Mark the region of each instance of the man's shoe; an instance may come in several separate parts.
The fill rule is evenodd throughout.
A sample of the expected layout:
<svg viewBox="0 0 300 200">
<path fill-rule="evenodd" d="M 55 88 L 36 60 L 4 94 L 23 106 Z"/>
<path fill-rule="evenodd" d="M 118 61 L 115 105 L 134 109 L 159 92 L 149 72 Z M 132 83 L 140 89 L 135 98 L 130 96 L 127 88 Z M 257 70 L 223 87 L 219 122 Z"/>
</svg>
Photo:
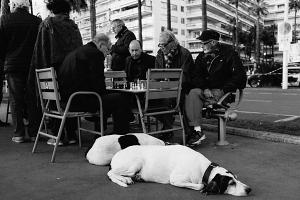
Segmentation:
<svg viewBox="0 0 300 200">
<path fill-rule="evenodd" d="M 52 138 L 50 138 L 47 142 L 48 145 L 53 145 L 53 147 L 56 143 L 56 140 Z M 58 146 L 62 146 L 63 144 L 63 142 L 59 141 Z"/>
<path fill-rule="evenodd" d="M 202 141 L 206 139 L 206 138 L 205 134 L 201 131 L 193 131 L 192 134 L 189 139 L 187 143 L 187 144 L 192 146 L 195 145 L 199 145 Z"/>
<path fill-rule="evenodd" d="M 70 139 L 68 142 L 69 145 L 77 144 L 77 140 L 75 139 Z"/>
<path fill-rule="evenodd" d="M 9 123 L 4 122 L 0 120 L 0 127 L 6 127 L 10 125 Z"/>
<path fill-rule="evenodd" d="M 12 138 L 12 142 L 19 143 L 23 143 L 25 141 L 23 136 L 16 136 Z"/>
</svg>

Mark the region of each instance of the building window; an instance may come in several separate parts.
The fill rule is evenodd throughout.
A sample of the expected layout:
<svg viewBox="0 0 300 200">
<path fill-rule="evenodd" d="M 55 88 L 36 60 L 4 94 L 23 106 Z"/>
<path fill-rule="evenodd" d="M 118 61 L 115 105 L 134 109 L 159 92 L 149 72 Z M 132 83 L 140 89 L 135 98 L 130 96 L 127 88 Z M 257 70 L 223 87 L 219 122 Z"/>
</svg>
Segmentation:
<svg viewBox="0 0 300 200">
<path fill-rule="evenodd" d="M 185 30 L 181 30 L 181 35 L 185 36 L 183 35 L 185 35 Z"/>
<path fill-rule="evenodd" d="M 172 3 L 171 8 L 172 11 L 177 11 L 177 5 L 173 5 Z"/>
<path fill-rule="evenodd" d="M 185 19 L 183 18 L 181 18 L 181 24 L 185 24 Z"/>
<path fill-rule="evenodd" d="M 181 6 L 181 12 L 184 12 L 184 6 Z"/>
<path fill-rule="evenodd" d="M 172 28 L 172 32 L 177 35 L 178 35 L 178 29 L 176 28 Z"/>
</svg>

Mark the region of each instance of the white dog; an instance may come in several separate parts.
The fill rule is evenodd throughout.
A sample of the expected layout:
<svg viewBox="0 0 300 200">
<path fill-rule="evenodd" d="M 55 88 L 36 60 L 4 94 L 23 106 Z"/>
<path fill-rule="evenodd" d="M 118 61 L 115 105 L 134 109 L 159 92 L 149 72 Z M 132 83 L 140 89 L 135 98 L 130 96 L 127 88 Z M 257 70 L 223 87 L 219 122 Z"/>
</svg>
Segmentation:
<svg viewBox="0 0 300 200">
<path fill-rule="evenodd" d="M 129 146 L 136 145 L 166 145 L 163 141 L 156 138 L 147 134 L 139 133 L 134 133 L 136 134 L 118 135 L 109 135 L 101 137 L 100 137 L 95 141 L 93 145 L 88 151 L 86 155 L 87 160 L 92 164 L 99 165 L 106 165 L 110 164 L 112 157 L 119 151 Z"/>
<path fill-rule="evenodd" d="M 126 187 L 134 181 L 140 181 L 155 182 L 165 184 L 169 184 L 180 187 L 184 187 L 196 190 L 200 190 L 205 193 L 210 194 L 230 194 L 236 196 L 247 196 L 251 190 L 248 186 L 237 180 L 235 175 L 227 170 L 212 163 L 203 155 L 185 146 L 180 145 L 162 146 L 153 146 L 132 146 L 120 151 L 112 158 L 111 165 L 111 169 L 107 174 L 111 180 L 121 186 Z"/>
</svg>

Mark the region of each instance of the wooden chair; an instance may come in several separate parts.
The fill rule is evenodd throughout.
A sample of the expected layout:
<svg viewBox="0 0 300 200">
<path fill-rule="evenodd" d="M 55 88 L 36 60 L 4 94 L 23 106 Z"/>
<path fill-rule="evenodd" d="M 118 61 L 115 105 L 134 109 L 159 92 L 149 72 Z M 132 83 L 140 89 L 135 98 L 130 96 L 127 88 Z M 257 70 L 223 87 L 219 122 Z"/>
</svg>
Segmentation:
<svg viewBox="0 0 300 200">
<path fill-rule="evenodd" d="M 178 130 L 182 130 L 183 145 L 185 145 L 185 134 L 182 115 L 179 104 L 181 92 L 182 74 L 182 69 L 148 69 L 147 76 L 147 88 L 145 94 L 145 100 L 142 105 L 139 95 L 135 95 L 136 97 L 139 115 L 141 120 L 142 128 L 144 133 L 153 134 L 164 133 Z M 180 127 L 177 127 L 165 130 L 158 130 L 150 132 L 147 131 L 144 120 L 143 121 L 144 117 L 163 115 L 166 114 L 178 114 L 180 121 Z M 169 99 L 174 101 L 174 105 L 168 105 L 158 104 L 154 101 L 167 100 L 165 99 Z"/>
<path fill-rule="evenodd" d="M 58 144 L 60 140 L 61 136 L 63 132 L 65 122 L 67 118 L 77 118 L 78 126 L 79 145 L 81 148 L 81 131 L 85 131 L 102 136 L 104 131 L 103 128 L 103 120 L 102 101 L 100 96 L 96 92 L 82 91 L 73 93 L 69 98 L 66 107 L 62 108 L 60 100 L 61 100 L 56 74 L 54 68 L 50 68 L 42 69 L 36 69 L 36 77 L 40 99 L 43 113 L 42 119 L 39 128 L 38 132 L 32 151 L 33 154 L 36 149 L 39 139 L 41 135 L 46 137 L 55 139 L 56 141 L 52 155 L 51 162 L 55 162 L 55 156 Z M 96 96 L 99 102 L 99 113 L 79 112 L 73 112 L 69 111 L 73 98 L 79 95 L 92 95 Z M 95 116 L 99 117 L 100 121 L 100 132 L 95 131 L 86 129 L 81 126 L 81 117 L 92 117 Z M 61 120 L 59 130 L 56 136 L 50 134 L 49 135 L 45 120 L 48 118 L 53 118 Z M 52 102 L 55 106 L 49 106 Z"/>
</svg>

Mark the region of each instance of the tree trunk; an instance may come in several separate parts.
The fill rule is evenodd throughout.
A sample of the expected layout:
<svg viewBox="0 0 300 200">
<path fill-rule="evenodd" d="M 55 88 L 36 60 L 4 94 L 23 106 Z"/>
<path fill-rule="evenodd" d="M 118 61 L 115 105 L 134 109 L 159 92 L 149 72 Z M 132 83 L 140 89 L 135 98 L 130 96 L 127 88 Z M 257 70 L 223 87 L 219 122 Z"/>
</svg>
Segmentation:
<svg viewBox="0 0 300 200">
<path fill-rule="evenodd" d="M 91 39 L 93 39 L 96 34 L 96 13 L 95 4 L 96 0 L 90 0 L 90 17 L 91 33 Z"/>
<path fill-rule="evenodd" d="M 259 20 L 260 18 L 258 14 L 256 25 L 256 44 L 255 57 L 257 65 L 258 66 L 260 62 L 260 46 L 259 31 Z"/>
<path fill-rule="evenodd" d="M 142 48 L 143 44 L 142 46 L 143 39 L 142 34 L 142 16 L 141 9 L 142 5 L 141 0 L 138 0 L 138 19 L 139 35 L 139 40 Z"/>
<path fill-rule="evenodd" d="M 8 5 L 9 0 L 1 0 L 1 7 L 0 16 L 9 14 L 10 12 L 9 3 Z"/>
<path fill-rule="evenodd" d="M 294 24 L 294 33 L 293 42 L 296 43 L 297 41 L 297 37 L 296 39 L 297 33 L 296 35 L 296 30 L 297 22 L 296 24 L 297 16 L 297 10 L 295 7 L 295 11 Z"/>
<path fill-rule="evenodd" d="M 202 0 L 202 31 L 207 30 L 207 4 L 206 0 Z"/>
<path fill-rule="evenodd" d="M 236 35 L 235 43 L 235 47 L 237 52 L 239 52 L 239 45 L 238 30 L 238 1 L 236 1 L 235 5 L 236 11 L 235 9 L 236 15 L 236 24 L 235 37 Z"/>
<path fill-rule="evenodd" d="M 172 31 L 171 24 L 171 5 L 170 0 L 167 0 L 167 29 L 171 31 Z"/>
</svg>

